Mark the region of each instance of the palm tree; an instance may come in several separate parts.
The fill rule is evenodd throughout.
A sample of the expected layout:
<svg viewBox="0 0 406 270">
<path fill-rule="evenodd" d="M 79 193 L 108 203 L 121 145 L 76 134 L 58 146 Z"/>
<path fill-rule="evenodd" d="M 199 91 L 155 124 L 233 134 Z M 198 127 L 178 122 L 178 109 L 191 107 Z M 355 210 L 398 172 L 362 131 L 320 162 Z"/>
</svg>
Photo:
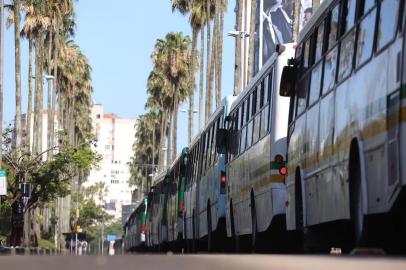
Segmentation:
<svg viewBox="0 0 406 270">
<path fill-rule="evenodd" d="M 58 68 L 57 61 L 59 54 L 60 43 L 64 35 L 65 36 L 72 36 L 73 34 L 71 30 L 66 31 L 66 26 L 70 27 L 73 15 L 73 4 L 72 0 L 65 0 L 61 1 L 57 0 L 47 0 L 48 3 L 47 8 L 47 13 L 51 23 L 47 31 L 48 41 L 47 71 L 50 76 L 53 72 L 53 78 L 58 78 Z M 54 128 L 55 120 L 54 120 L 56 101 L 56 94 L 58 86 L 58 81 L 54 79 L 52 85 L 48 83 L 48 149 L 54 146 Z"/>
<path fill-rule="evenodd" d="M 212 62 L 211 55 L 211 47 L 210 49 L 211 41 L 211 22 L 210 24 L 211 18 L 211 1 L 213 0 L 209 0 L 207 1 L 206 2 L 206 18 L 207 36 L 206 43 L 207 41 L 206 48 L 206 63 L 207 61 L 206 68 L 206 90 L 205 111 L 205 121 L 206 123 L 211 114 L 212 106 L 211 79 L 210 81 L 211 66 Z"/>
<path fill-rule="evenodd" d="M 20 0 L 13 0 L 14 12 L 14 26 L 15 48 L 15 73 L 16 95 L 16 120 L 15 124 L 16 130 L 16 147 L 17 153 L 21 152 L 21 144 L 22 134 L 21 117 L 22 113 L 21 108 L 21 53 L 20 48 L 21 50 L 20 43 Z"/>
<path fill-rule="evenodd" d="M 193 134 L 194 120 L 194 96 L 196 84 L 195 81 L 196 66 L 197 52 L 196 48 L 198 35 L 204 25 L 205 19 L 205 4 L 201 1 L 171 0 L 172 4 L 172 10 L 178 10 L 182 14 L 189 13 L 189 20 L 192 30 L 192 54 L 190 76 L 190 81 L 192 89 L 191 94 L 189 98 L 189 108 L 188 115 L 189 119 L 188 138 L 188 143 L 191 143 L 192 138 Z M 199 130 L 201 127 L 201 119 L 200 115 L 202 111 L 203 101 L 203 85 L 200 87 L 199 106 Z M 203 60 L 200 65 L 202 70 L 204 69 Z M 204 41 L 200 44 L 204 47 Z M 203 78 L 201 79 L 201 84 L 203 84 Z M 201 58 L 201 61 L 204 56 L 204 52 Z M 202 32 L 203 40 L 204 38 L 204 33 Z"/>
<path fill-rule="evenodd" d="M 158 39 L 152 56 L 155 68 L 161 72 L 165 81 L 165 88 L 167 91 L 167 95 L 171 97 L 171 106 L 169 110 L 169 119 L 173 119 L 170 122 L 170 133 L 168 137 L 168 162 L 170 162 L 175 156 L 177 145 L 177 122 L 179 105 L 190 95 L 191 88 L 190 81 L 191 50 L 190 48 L 191 42 L 189 37 L 177 32 L 178 33 L 172 32 L 166 35 L 165 39 Z"/>
<path fill-rule="evenodd" d="M 222 95 L 222 89 L 221 85 L 222 79 L 222 69 L 223 47 L 223 42 L 224 20 L 224 13 L 226 12 L 227 6 L 227 1 L 222 1 L 223 3 L 220 2 L 220 0 L 216 0 L 216 6 L 220 7 L 216 16 L 218 16 L 219 23 L 217 31 L 217 35 L 216 39 L 217 41 L 216 56 L 216 66 L 217 72 L 215 73 L 216 77 L 216 104 L 217 108 L 220 104 Z"/>
<path fill-rule="evenodd" d="M 15 85 L 16 89 L 15 93 L 16 101 L 15 131 L 16 140 L 15 145 L 18 157 L 21 151 L 22 131 L 21 117 L 22 113 L 21 106 L 21 57 L 20 34 L 20 8 L 21 4 L 19 0 L 13 0 L 13 4 L 8 6 L 11 11 L 11 13 L 7 20 L 7 25 L 8 27 L 14 24 L 14 32 L 15 54 Z"/>
</svg>

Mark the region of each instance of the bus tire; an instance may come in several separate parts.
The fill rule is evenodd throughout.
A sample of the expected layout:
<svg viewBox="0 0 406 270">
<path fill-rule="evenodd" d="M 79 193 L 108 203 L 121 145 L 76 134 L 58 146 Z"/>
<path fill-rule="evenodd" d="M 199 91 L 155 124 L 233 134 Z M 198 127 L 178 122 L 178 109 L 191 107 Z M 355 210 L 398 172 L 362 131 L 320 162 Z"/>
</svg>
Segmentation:
<svg viewBox="0 0 406 270">
<path fill-rule="evenodd" d="M 235 225 L 234 214 L 232 201 L 230 201 L 230 212 L 231 230 L 232 240 L 234 248 L 234 252 L 237 253 L 241 252 L 240 251 L 239 238 L 237 234 L 236 235 Z"/>
<path fill-rule="evenodd" d="M 192 231 L 193 235 L 192 240 L 192 253 L 195 253 L 196 251 L 196 231 L 195 224 L 196 226 L 195 219 L 196 219 L 195 216 L 195 212 L 193 209 L 192 222 Z"/>
<path fill-rule="evenodd" d="M 188 238 L 187 231 L 186 218 L 186 214 L 184 214 L 183 221 L 183 225 L 184 229 L 183 227 L 184 232 L 183 236 L 184 238 L 184 242 L 185 252 L 188 253 L 190 252 L 189 242 L 187 236 Z"/>
<path fill-rule="evenodd" d="M 363 212 L 362 188 L 361 179 L 360 157 L 357 143 L 354 140 L 351 145 L 350 153 L 349 166 L 349 173 L 350 207 L 351 227 L 352 231 L 352 247 L 359 247 L 364 244 L 365 224 L 365 220 Z"/>
<path fill-rule="evenodd" d="M 207 207 L 207 250 L 208 252 L 212 252 L 212 240 L 213 242 L 212 235 L 212 222 L 211 211 L 210 202 L 208 202 Z"/>
<path fill-rule="evenodd" d="M 252 225 L 251 244 L 251 252 L 254 253 L 256 252 L 257 244 L 258 229 L 257 228 L 257 220 L 255 203 L 254 194 L 252 190 L 251 192 L 251 213 Z"/>
</svg>

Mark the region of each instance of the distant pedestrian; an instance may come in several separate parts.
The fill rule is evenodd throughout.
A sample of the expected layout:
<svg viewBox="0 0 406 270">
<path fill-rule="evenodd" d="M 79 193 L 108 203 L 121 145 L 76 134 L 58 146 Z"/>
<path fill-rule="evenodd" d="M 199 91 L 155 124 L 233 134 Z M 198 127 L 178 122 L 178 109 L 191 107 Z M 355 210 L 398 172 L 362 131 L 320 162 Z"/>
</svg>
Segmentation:
<svg viewBox="0 0 406 270">
<path fill-rule="evenodd" d="M 22 193 L 20 189 L 17 189 L 11 202 L 12 213 L 11 222 L 12 227 L 10 241 L 10 246 L 12 247 L 16 247 L 21 245 L 21 239 L 23 235 L 24 219 L 24 203 L 22 199 Z"/>
<path fill-rule="evenodd" d="M 87 254 L 87 250 L 88 244 L 86 240 L 82 241 L 82 252 L 85 256 Z"/>
</svg>

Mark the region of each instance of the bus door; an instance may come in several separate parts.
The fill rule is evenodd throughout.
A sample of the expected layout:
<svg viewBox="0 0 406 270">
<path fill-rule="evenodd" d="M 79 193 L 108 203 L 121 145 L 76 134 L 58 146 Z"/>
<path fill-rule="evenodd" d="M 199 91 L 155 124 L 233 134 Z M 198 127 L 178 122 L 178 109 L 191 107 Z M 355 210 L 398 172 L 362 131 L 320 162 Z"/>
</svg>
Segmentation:
<svg viewBox="0 0 406 270">
<path fill-rule="evenodd" d="M 405 54 L 405 41 L 403 37 L 403 45 L 397 46 L 395 47 L 394 54 L 390 58 L 395 60 L 395 65 L 389 65 L 388 80 L 388 88 L 389 92 L 387 99 L 387 112 L 388 156 L 387 162 L 388 174 L 388 195 L 392 195 L 402 183 L 401 176 L 406 174 L 400 172 L 400 170 L 404 170 L 400 163 L 401 160 L 405 160 L 406 157 L 402 157 L 405 153 L 406 142 L 405 138 L 406 130 L 402 122 L 406 119 L 401 119 L 404 117 L 402 112 L 405 105 L 405 89 L 404 85 L 405 81 L 405 69 L 406 65 Z"/>
</svg>

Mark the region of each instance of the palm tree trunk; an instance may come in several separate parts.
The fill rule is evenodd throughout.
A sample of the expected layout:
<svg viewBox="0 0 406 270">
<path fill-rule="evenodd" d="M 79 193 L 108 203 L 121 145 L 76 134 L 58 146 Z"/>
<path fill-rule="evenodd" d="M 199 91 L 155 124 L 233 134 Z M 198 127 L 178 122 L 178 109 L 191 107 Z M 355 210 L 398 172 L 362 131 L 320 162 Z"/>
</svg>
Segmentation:
<svg viewBox="0 0 406 270">
<path fill-rule="evenodd" d="M 195 74 L 196 68 L 195 70 L 196 49 L 198 33 L 197 29 L 193 29 L 192 40 L 192 52 L 190 75 L 191 93 L 189 97 L 189 108 L 188 115 L 189 119 L 188 136 L 188 144 L 190 144 L 192 140 L 193 135 L 194 123 L 194 103 L 195 85 L 196 87 L 195 78 Z"/>
<path fill-rule="evenodd" d="M 158 151 L 159 159 L 158 165 L 163 166 L 164 162 L 164 152 L 163 150 L 165 146 L 166 130 L 168 123 L 167 113 L 164 109 L 164 111 L 162 111 L 161 120 L 160 135 L 161 133 L 159 147 Z"/>
<path fill-rule="evenodd" d="M 34 122 L 33 143 L 33 151 L 36 155 L 41 151 L 42 147 L 42 100 L 43 96 L 42 87 L 42 40 L 41 34 L 36 38 L 35 49 L 35 64 L 36 66 L 35 71 L 36 75 L 35 86 L 35 94 L 34 117 Z"/>
<path fill-rule="evenodd" d="M 169 130 L 167 133 L 167 166 L 169 166 L 171 162 L 172 152 L 172 146 L 173 122 L 173 112 L 171 113 L 169 113 Z"/>
<path fill-rule="evenodd" d="M 15 147 L 16 147 L 17 154 L 19 157 L 21 150 L 22 133 L 21 116 L 22 113 L 21 108 L 21 62 L 20 39 L 20 0 L 14 0 L 14 24 L 15 46 L 15 74 L 16 96 L 16 120 L 15 124 L 16 134 L 16 143 Z"/>
<path fill-rule="evenodd" d="M 205 31 L 203 26 L 201 29 L 201 33 L 200 47 L 201 45 L 200 52 L 200 58 L 199 85 L 199 129 L 200 131 L 203 126 L 204 113 L 203 109 L 204 89 L 203 90 L 204 76 L 204 41 L 205 35 L 204 33 Z"/>
<path fill-rule="evenodd" d="M 53 56 L 54 60 L 53 65 L 54 63 L 53 72 L 53 79 L 52 98 L 51 109 L 50 113 L 52 114 L 51 131 L 49 139 L 51 140 L 52 146 L 55 144 L 55 118 L 56 102 L 57 98 L 58 80 L 58 69 L 59 47 L 59 26 L 57 23 L 57 28 L 54 39 L 54 54 Z"/>
<path fill-rule="evenodd" d="M 31 152 L 31 139 L 32 111 L 32 103 L 33 96 L 32 75 L 33 77 L 32 68 L 32 62 L 33 46 L 33 42 L 31 38 L 29 38 L 29 56 L 28 77 L 28 105 L 26 119 L 26 151 Z"/>
<path fill-rule="evenodd" d="M 177 99 L 178 98 L 174 98 L 176 99 L 174 104 L 173 121 L 173 133 L 172 137 L 173 141 L 173 147 L 171 161 L 175 160 L 177 153 L 177 135 L 178 117 L 179 103 Z"/>
<path fill-rule="evenodd" d="M 257 0 L 251 0 L 251 4 L 250 25 L 250 30 L 249 43 L 248 64 L 247 77 L 247 81 L 248 83 L 251 79 L 253 75 L 254 57 L 255 36 L 255 32 L 256 12 L 256 8 Z"/>
<path fill-rule="evenodd" d="M 210 73 L 210 98 L 212 102 L 213 97 L 213 93 L 214 79 L 214 73 L 216 68 L 217 70 L 217 44 L 219 21 L 218 15 L 219 9 L 219 1 L 217 0 L 215 2 L 214 24 L 213 31 L 212 52 L 211 54 L 212 60 L 211 58 Z M 216 108 L 217 106 L 217 96 L 216 98 Z M 217 90 L 217 84 L 215 87 L 216 87 Z M 209 107 L 212 108 L 212 107 L 213 106 Z M 211 111 L 210 114 L 211 116 Z"/>
<path fill-rule="evenodd" d="M 207 62 L 206 69 L 206 86 L 205 117 L 205 121 L 206 123 L 211 114 L 212 99 L 210 95 L 210 81 L 211 61 L 211 37 L 210 16 L 211 18 L 210 11 L 210 1 L 206 1 L 207 23 L 206 21 L 207 31 L 207 46 L 206 51 L 207 49 L 206 60 L 206 64 Z"/>
<path fill-rule="evenodd" d="M 48 114 L 47 125 L 47 149 L 50 149 L 53 145 L 53 141 L 51 135 L 52 131 L 52 124 L 54 115 L 53 115 L 51 111 L 52 103 L 52 93 L 51 82 L 49 78 L 47 80 L 47 88 L 48 86 L 47 92 L 48 96 L 47 97 L 47 110 Z M 51 68 L 52 54 L 53 38 L 53 34 L 51 30 L 49 34 L 48 55 L 48 69 L 47 71 L 48 77 L 51 73 L 52 69 Z M 52 152 L 54 151 L 51 151 L 47 153 L 47 160 L 50 160 L 52 157 Z"/>
<path fill-rule="evenodd" d="M 217 55 L 216 59 L 217 63 L 216 70 L 217 68 L 216 77 L 216 88 L 217 86 L 216 99 L 217 105 L 218 107 L 221 102 L 222 92 L 222 70 L 223 50 L 223 41 L 224 21 L 224 11 L 220 9 L 219 14 L 219 25 L 217 43 Z"/>
<path fill-rule="evenodd" d="M 237 37 L 236 38 L 235 63 L 234 82 L 234 95 L 237 96 L 241 91 L 241 67 L 241 58 L 242 40 L 239 36 Z M 241 31 L 242 23 L 242 18 L 243 4 L 244 0 L 237 0 L 237 6 L 238 4 L 237 12 L 237 16 L 236 31 Z"/>
</svg>

